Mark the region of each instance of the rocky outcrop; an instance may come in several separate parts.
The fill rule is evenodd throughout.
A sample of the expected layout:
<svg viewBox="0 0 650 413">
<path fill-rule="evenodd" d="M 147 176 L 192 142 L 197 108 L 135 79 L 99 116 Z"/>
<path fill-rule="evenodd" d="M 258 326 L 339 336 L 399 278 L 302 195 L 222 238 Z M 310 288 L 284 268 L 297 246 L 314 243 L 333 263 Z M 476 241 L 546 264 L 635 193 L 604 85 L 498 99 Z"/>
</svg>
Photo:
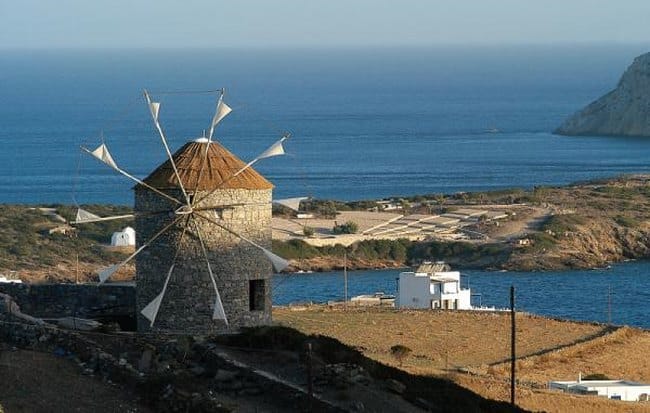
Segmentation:
<svg viewBox="0 0 650 413">
<path fill-rule="evenodd" d="M 553 132 L 563 135 L 598 135 L 621 136 L 650 136 L 650 52 L 637 57 L 624 73 L 615 89 L 593 102 L 583 109 L 570 117 Z"/>
</svg>

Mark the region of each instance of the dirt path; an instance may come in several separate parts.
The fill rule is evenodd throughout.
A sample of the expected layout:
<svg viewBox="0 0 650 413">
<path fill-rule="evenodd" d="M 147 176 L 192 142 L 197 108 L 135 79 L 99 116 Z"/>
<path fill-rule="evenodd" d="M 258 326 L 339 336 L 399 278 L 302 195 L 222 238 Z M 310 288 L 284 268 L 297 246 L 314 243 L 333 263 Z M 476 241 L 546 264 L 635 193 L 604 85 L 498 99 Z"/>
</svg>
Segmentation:
<svg viewBox="0 0 650 413">
<path fill-rule="evenodd" d="M 535 207 L 531 207 L 532 212 L 526 219 L 509 221 L 501 221 L 499 227 L 490 233 L 490 237 L 492 241 L 506 242 L 523 237 L 526 234 L 532 232 L 537 231 L 542 223 L 552 215 L 552 211 L 547 208 Z"/>
</svg>

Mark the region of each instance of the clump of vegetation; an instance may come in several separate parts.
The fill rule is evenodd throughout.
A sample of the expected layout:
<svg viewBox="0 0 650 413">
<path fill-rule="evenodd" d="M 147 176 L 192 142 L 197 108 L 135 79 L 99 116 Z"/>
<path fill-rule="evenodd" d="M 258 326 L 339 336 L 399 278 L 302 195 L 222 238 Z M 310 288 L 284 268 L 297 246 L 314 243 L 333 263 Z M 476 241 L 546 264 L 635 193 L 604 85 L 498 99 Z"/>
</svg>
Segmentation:
<svg viewBox="0 0 650 413">
<path fill-rule="evenodd" d="M 358 224 L 352 221 L 347 221 L 346 223 L 342 224 L 335 225 L 332 230 L 333 235 L 334 234 L 353 234 L 357 233 L 358 229 Z"/>
<path fill-rule="evenodd" d="M 607 375 L 600 373 L 595 373 L 593 374 L 589 374 L 582 377 L 583 380 L 611 380 Z"/>
<path fill-rule="evenodd" d="M 347 254 L 348 258 L 352 259 L 371 260 L 390 260 L 405 263 L 408 257 L 408 251 L 414 243 L 406 239 L 390 240 L 366 240 L 354 243 L 347 248 L 340 244 L 317 247 L 311 245 L 301 240 L 295 239 L 286 241 L 273 240 L 272 248 L 274 252 L 286 259 L 307 259 L 317 257 L 335 257 L 340 258 Z"/>
<path fill-rule="evenodd" d="M 272 240 L 272 248 L 275 253 L 287 259 L 308 259 L 322 255 L 317 248 L 299 239 L 292 239 L 287 241 Z"/>
<path fill-rule="evenodd" d="M 577 226 L 585 224 L 586 220 L 584 217 L 576 214 L 564 214 L 562 215 L 554 215 L 544 222 L 541 229 L 544 231 L 550 232 L 557 237 L 569 232 L 574 232 L 577 230 Z"/>
<path fill-rule="evenodd" d="M 440 260 L 444 260 L 453 265 L 461 264 L 465 266 L 472 266 L 472 264 L 483 260 L 485 264 L 496 265 L 507 260 L 511 252 L 511 248 L 507 245 L 494 243 L 488 244 L 478 244 L 474 243 L 457 241 L 453 242 L 439 241 L 428 241 L 430 242 L 413 243 L 408 250 L 408 262 L 415 263 L 426 260 L 431 261 Z"/>
<path fill-rule="evenodd" d="M 639 227 L 640 223 L 636 218 L 628 216 L 618 215 L 614 218 L 615 222 L 623 227 L 632 228 Z"/>
<path fill-rule="evenodd" d="M 532 250 L 538 252 L 542 251 L 549 250 L 555 247 L 558 242 L 555 237 L 549 234 L 545 233 L 536 233 L 529 236 L 532 241 Z"/>
<path fill-rule="evenodd" d="M 303 229 L 303 235 L 307 237 L 310 237 L 314 235 L 315 231 L 313 227 L 309 226 L 304 226 Z"/>
<path fill-rule="evenodd" d="M 400 366 L 400 368 L 403 364 L 403 363 L 412 352 L 412 351 L 409 347 L 399 344 L 395 345 L 390 348 L 391 355 L 396 359 Z"/>
</svg>

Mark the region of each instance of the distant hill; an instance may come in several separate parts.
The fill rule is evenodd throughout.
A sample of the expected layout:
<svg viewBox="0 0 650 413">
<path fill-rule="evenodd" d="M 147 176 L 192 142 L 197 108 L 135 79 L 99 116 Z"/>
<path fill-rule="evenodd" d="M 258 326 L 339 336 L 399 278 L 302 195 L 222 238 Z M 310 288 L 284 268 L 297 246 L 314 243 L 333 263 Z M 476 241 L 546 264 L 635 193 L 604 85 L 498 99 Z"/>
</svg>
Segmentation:
<svg viewBox="0 0 650 413">
<path fill-rule="evenodd" d="M 620 136 L 650 136 L 650 53 L 646 53 L 634 59 L 633 63 L 629 66 L 621 78 L 616 88 L 598 99 L 570 117 L 553 132 L 562 135 L 597 135 Z"/>
</svg>

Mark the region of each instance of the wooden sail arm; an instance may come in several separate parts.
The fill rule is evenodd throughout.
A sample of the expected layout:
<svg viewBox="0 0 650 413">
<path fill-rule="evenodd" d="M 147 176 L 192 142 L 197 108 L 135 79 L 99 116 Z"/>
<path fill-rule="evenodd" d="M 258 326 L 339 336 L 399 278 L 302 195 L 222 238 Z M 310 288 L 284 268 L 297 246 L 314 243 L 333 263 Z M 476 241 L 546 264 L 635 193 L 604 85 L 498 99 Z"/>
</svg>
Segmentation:
<svg viewBox="0 0 650 413">
<path fill-rule="evenodd" d="M 286 268 L 289 264 L 285 259 L 275 254 L 269 250 L 261 246 L 255 242 L 240 234 L 220 223 L 216 220 L 196 211 L 195 210 L 194 215 L 199 217 L 211 223 L 242 240 L 251 245 L 261 250 L 267 258 L 271 263 L 275 272 L 280 272 Z"/>
<path fill-rule="evenodd" d="M 196 201 L 195 199 L 194 205 L 197 205 L 220 189 L 228 182 L 240 174 L 260 160 L 266 158 L 285 154 L 282 143 L 292 135 L 287 133 L 281 138 L 263 152 L 257 157 L 245 165 L 233 174 L 221 182 L 217 187 L 213 189 L 207 194 L 202 197 Z"/>
<path fill-rule="evenodd" d="M 167 273 L 161 292 L 141 310 L 141 314 L 150 321 L 150 327 L 153 327 L 159 310 L 165 295 L 167 287 L 172 275 L 180 250 L 184 238 L 188 228 L 189 215 L 185 221 L 181 235 L 174 254 L 171 265 Z"/>
<path fill-rule="evenodd" d="M 161 196 L 175 203 L 176 204 L 183 205 L 183 203 L 175 198 L 150 185 L 121 168 L 115 163 L 107 149 L 105 144 L 102 144 L 99 148 L 92 151 L 85 147 L 81 146 L 81 150 L 91 155 L 114 170 L 130 179 L 138 184 L 143 186 Z M 96 151 L 103 147 L 101 154 Z"/>
<path fill-rule="evenodd" d="M 167 140 L 163 131 L 158 118 L 159 113 L 160 103 L 158 102 L 152 102 L 148 93 L 145 89 L 143 92 L 148 105 L 150 110 L 151 115 L 164 147 L 167 155 L 172 167 L 179 186 L 184 196 L 187 205 L 191 205 L 189 198 L 179 174 L 176 164 L 174 160 L 171 152 L 168 145 Z"/>
<path fill-rule="evenodd" d="M 211 266 L 203 238 L 198 224 L 193 216 L 190 217 L 193 222 L 195 227 L 196 235 L 198 237 L 203 255 L 205 260 L 207 269 L 215 292 L 215 302 L 213 312 L 213 319 L 215 320 L 220 319 L 224 321 L 227 326 L 228 322 L 220 295 L 213 272 Z"/>
</svg>

